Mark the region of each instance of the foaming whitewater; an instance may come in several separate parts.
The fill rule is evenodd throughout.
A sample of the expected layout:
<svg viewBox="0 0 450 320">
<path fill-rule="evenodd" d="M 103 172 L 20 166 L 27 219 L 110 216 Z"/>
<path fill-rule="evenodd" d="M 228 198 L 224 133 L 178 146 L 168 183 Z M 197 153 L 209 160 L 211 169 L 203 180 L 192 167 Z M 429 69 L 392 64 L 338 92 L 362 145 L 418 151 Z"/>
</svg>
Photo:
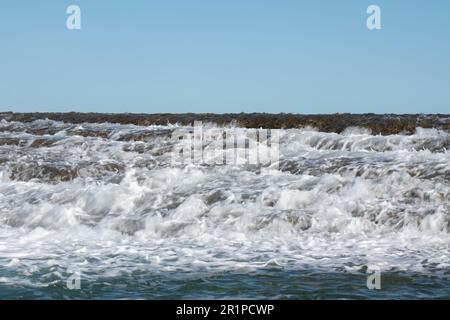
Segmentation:
<svg viewBox="0 0 450 320">
<path fill-rule="evenodd" d="M 208 286 L 207 275 L 262 275 L 262 283 L 266 271 L 293 274 L 309 272 L 328 274 L 353 274 L 374 266 L 387 273 L 403 273 L 435 277 L 447 282 L 450 268 L 450 134 L 446 131 L 418 128 L 413 135 L 373 135 L 363 128 L 349 128 L 340 134 L 318 132 L 312 128 L 279 130 L 280 158 L 276 165 L 232 165 L 172 164 L 170 152 L 182 142 L 172 135 L 174 131 L 192 132 L 193 128 L 185 126 L 141 126 L 104 123 L 92 124 L 74 124 L 44 120 L 23 123 L 1 120 L 0 125 L 0 277 L 1 297 L 71 297 L 72 292 L 65 289 L 66 279 L 76 270 L 81 274 L 81 284 L 91 289 L 78 292 L 79 297 L 129 297 L 145 288 L 138 297 L 171 297 L 163 290 L 189 290 L 181 284 L 189 282 L 193 287 L 199 278 Z M 296 297 L 295 294 L 257 291 L 249 297 Z M 239 296 L 243 292 L 229 289 L 228 295 Z M 237 278 L 241 287 L 251 281 Z M 196 297 L 188 293 L 173 297 Z M 216 296 L 213 289 L 203 296 Z"/>
</svg>

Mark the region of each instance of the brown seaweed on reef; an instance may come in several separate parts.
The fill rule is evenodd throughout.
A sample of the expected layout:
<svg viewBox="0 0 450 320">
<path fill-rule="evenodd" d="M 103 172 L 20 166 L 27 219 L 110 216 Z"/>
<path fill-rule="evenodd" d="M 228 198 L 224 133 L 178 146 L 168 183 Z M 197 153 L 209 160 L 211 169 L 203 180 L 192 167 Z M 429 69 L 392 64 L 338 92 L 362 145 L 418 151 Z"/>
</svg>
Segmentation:
<svg viewBox="0 0 450 320">
<path fill-rule="evenodd" d="M 30 146 L 31 147 L 33 148 L 48 147 L 52 146 L 56 141 L 51 139 L 46 139 L 42 138 L 44 139 L 37 139 L 32 142 Z"/>
<path fill-rule="evenodd" d="M 21 139 L 17 138 L 2 137 L 1 139 L 0 137 L 0 146 L 23 146 L 26 144 L 26 140 Z"/>
<path fill-rule="evenodd" d="M 199 113 L 171 114 L 167 113 L 159 114 L 117 114 L 83 113 L 70 112 L 66 113 L 19 113 L 5 112 L 0 114 L 0 118 L 9 121 L 29 122 L 40 119 L 47 119 L 75 124 L 84 123 L 104 123 L 133 124 L 142 126 L 175 124 L 184 125 L 191 125 L 196 121 L 207 122 L 225 126 L 234 123 L 242 127 L 249 128 L 280 129 L 313 127 L 323 132 L 331 132 L 340 133 L 349 127 L 362 127 L 370 129 L 373 134 L 381 134 L 385 135 L 403 133 L 410 134 L 414 133 L 417 127 L 428 128 L 435 128 L 443 130 L 450 130 L 450 115 L 438 114 L 429 115 L 417 114 L 405 114 L 401 115 L 391 114 L 342 114 L 308 115 L 282 113 L 278 114 L 256 113 L 223 114 Z"/>
<path fill-rule="evenodd" d="M 148 142 L 154 140 L 154 139 L 159 137 L 163 138 L 167 138 L 170 137 L 174 130 L 170 129 L 165 130 L 149 131 L 143 132 L 124 134 L 122 135 L 116 140 L 121 141 L 135 141 Z"/>
<path fill-rule="evenodd" d="M 97 130 L 89 130 L 83 129 L 85 130 L 76 130 L 70 131 L 69 130 L 68 135 L 75 136 L 73 135 L 84 137 L 104 138 L 104 139 L 108 138 L 111 132 L 107 130 L 103 131 Z"/>
<path fill-rule="evenodd" d="M 26 181 L 33 179 L 45 179 L 51 181 L 59 181 L 64 182 L 72 180 L 76 178 L 79 174 L 78 168 L 66 167 L 57 167 L 49 165 L 25 164 L 19 164 L 13 166 L 11 170 L 10 178 L 13 180 Z"/>
<path fill-rule="evenodd" d="M 123 172 L 125 169 L 125 165 L 114 163 L 108 163 L 104 164 L 94 163 L 87 164 L 84 166 L 56 166 L 48 164 L 40 164 L 33 163 L 29 164 L 16 164 L 11 167 L 10 179 L 20 181 L 29 181 L 33 179 L 37 179 L 41 181 L 57 183 L 60 182 L 67 182 L 75 179 L 80 176 L 87 175 L 93 177 L 102 175 L 106 173 L 110 173 L 115 174 Z"/>
</svg>

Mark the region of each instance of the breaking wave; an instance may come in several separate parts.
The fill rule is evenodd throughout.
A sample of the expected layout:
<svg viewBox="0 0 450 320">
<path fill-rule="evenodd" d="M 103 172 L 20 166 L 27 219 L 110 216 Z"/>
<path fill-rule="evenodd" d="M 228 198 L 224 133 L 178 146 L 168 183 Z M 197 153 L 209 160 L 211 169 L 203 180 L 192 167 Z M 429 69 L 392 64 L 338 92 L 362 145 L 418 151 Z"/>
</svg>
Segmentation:
<svg viewBox="0 0 450 320">
<path fill-rule="evenodd" d="M 340 134 L 318 132 L 309 128 L 280 130 L 280 157 L 278 166 L 209 166 L 199 165 L 171 166 L 170 153 L 179 142 L 172 134 L 174 130 L 192 131 L 193 127 L 120 125 L 107 123 L 91 124 L 74 124 L 44 120 L 22 123 L 2 120 L 0 124 L 0 266 L 0 283 L 26 283 L 33 286 L 47 286 L 62 279 L 67 268 L 76 268 L 91 280 L 149 271 L 253 270 L 271 267 L 293 269 L 310 268 L 351 271 L 375 265 L 387 270 L 405 270 L 413 272 L 450 272 L 450 132 L 418 128 L 413 135 L 372 135 L 365 129 L 349 128 Z"/>
</svg>

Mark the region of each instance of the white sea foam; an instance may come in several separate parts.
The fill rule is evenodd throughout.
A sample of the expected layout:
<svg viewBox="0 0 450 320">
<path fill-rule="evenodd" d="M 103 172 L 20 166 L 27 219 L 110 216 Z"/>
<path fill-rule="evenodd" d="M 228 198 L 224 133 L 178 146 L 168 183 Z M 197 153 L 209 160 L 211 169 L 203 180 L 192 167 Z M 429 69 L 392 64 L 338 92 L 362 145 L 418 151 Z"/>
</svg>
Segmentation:
<svg viewBox="0 0 450 320">
<path fill-rule="evenodd" d="M 341 134 L 324 133 L 306 129 L 280 130 L 280 170 L 267 167 L 193 165 L 171 167 L 170 150 L 178 142 L 170 137 L 171 127 L 147 127 L 95 124 L 74 125 L 48 121 L 39 121 L 29 124 L 1 121 L 0 139 L 7 139 L 0 147 L 0 266 L 15 273 L 0 273 L 2 283 L 23 281 L 36 286 L 48 285 L 62 277 L 69 266 L 75 267 L 92 280 L 140 271 L 206 270 L 213 271 L 280 267 L 296 269 L 311 267 L 329 269 L 356 270 L 368 265 L 379 265 L 382 269 L 427 272 L 450 269 L 450 170 L 449 133 L 421 128 L 413 135 L 373 136 L 363 129 L 350 129 Z M 51 141 L 32 146 L 39 138 Z M 40 275 L 39 280 L 29 280 L 30 275 Z M 189 131 L 188 126 L 176 128 Z"/>
</svg>

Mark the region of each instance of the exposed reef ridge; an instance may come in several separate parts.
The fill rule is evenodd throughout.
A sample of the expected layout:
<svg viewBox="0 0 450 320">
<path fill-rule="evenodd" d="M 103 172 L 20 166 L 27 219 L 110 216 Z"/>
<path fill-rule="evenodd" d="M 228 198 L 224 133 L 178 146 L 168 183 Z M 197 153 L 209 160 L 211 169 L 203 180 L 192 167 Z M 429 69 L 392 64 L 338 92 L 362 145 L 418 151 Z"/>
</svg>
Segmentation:
<svg viewBox="0 0 450 320">
<path fill-rule="evenodd" d="M 67 113 L 24 113 L 0 112 L 0 120 L 27 122 L 42 119 L 47 119 L 69 123 L 101 123 L 105 122 L 123 124 L 132 124 L 145 126 L 152 125 L 164 125 L 171 124 L 190 125 L 197 121 L 215 123 L 219 125 L 227 125 L 234 123 L 239 126 L 249 128 L 281 129 L 308 127 L 313 127 L 323 132 L 331 132 L 340 133 L 349 127 L 361 127 L 370 129 L 372 134 L 388 135 L 401 133 L 410 134 L 414 133 L 417 127 L 450 130 L 450 114 L 435 114 L 431 115 L 419 114 L 405 114 L 401 115 L 393 114 L 341 114 L 307 115 L 282 113 L 278 114 L 256 113 L 223 114 L 197 113 L 171 114 L 167 113 L 151 114 L 134 114 L 128 113 L 122 114 L 86 113 L 71 112 Z"/>
</svg>

